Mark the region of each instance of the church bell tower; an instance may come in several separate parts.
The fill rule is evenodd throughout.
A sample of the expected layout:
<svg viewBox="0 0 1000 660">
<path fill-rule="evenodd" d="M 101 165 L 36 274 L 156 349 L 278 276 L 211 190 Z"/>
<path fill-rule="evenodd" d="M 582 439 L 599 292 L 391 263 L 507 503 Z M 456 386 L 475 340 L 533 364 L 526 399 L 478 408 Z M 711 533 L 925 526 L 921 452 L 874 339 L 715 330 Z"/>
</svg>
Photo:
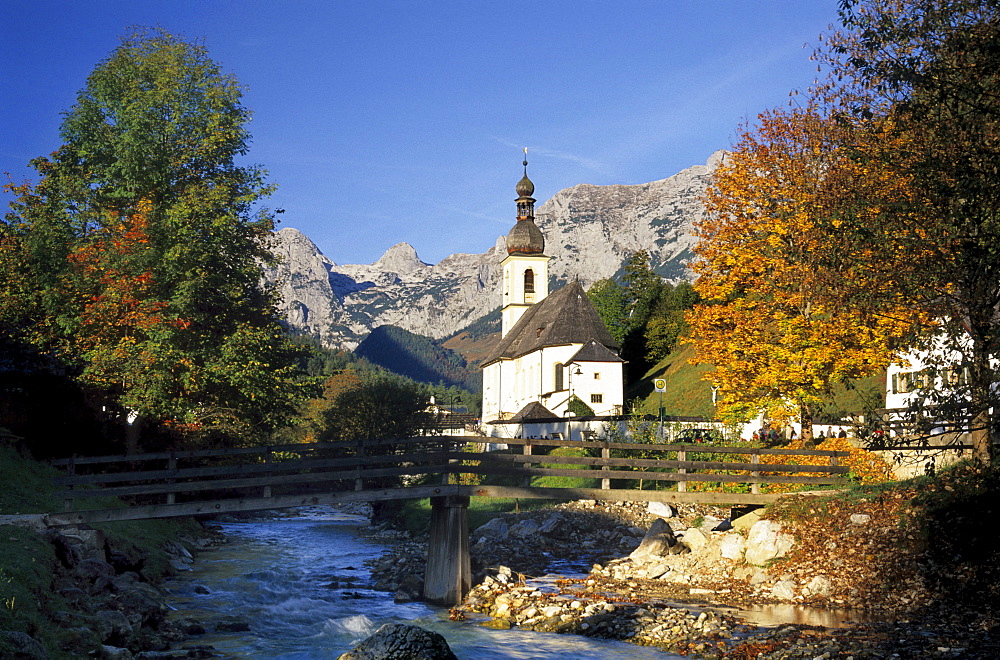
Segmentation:
<svg viewBox="0 0 1000 660">
<path fill-rule="evenodd" d="M 524 175 L 516 186 L 517 222 L 507 235 L 506 240 L 507 255 L 501 263 L 503 275 L 502 286 L 502 336 L 506 336 L 529 307 L 545 298 L 548 293 L 548 283 L 547 264 L 550 258 L 544 254 L 544 237 L 534 222 L 534 186 L 527 175 L 527 151 L 525 147 Z"/>
</svg>

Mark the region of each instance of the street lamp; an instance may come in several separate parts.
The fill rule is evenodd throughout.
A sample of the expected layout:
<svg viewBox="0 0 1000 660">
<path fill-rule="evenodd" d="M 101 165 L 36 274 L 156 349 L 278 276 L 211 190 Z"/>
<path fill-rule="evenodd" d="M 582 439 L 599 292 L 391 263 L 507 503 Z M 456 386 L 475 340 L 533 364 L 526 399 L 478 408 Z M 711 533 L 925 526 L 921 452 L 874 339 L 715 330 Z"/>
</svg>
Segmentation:
<svg viewBox="0 0 1000 660">
<path fill-rule="evenodd" d="M 569 397 L 567 401 L 567 409 L 572 400 L 574 395 L 573 386 L 573 376 L 581 376 L 583 372 L 578 364 L 571 363 L 569 366 Z"/>
</svg>

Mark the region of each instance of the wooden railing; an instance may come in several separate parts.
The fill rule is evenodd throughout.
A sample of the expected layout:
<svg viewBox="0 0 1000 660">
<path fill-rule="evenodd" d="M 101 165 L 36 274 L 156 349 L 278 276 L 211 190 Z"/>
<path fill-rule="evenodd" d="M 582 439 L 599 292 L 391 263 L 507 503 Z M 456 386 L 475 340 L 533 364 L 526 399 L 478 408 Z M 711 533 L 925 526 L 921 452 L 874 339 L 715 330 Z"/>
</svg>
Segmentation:
<svg viewBox="0 0 1000 660">
<path fill-rule="evenodd" d="M 67 473 L 54 481 L 61 486 L 66 512 L 81 509 L 81 500 L 113 495 L 143 510 L 128 516 L 124 513 L 91 516 L 88 520 L 181 515 L 231 510 L 259 510 L 319 501 L 313 494 L 338 494 L 336 499 L 367 500 L 425 497 L 452 491 L 473 495 L 557 498 L 698 500 L 706 502 L 763 502 L 776 497 L 760 493 L 761 484 L 796 484 L 808 486 L 843 486 L 848 468 L 838 463 L 847 452 L 755 448 L 740 446 L 687 445 L 527 439 L 503 440 L 508 449 L 489 451 L 488 438 L 464 436 L 460 437 L 425 437 L 378 441 L 298 444 L 265 447 L 149 453 L 130 456 L 78 457 L 54 460 Z M 542 476 L 582 477 L 600 480 L 600 488 L 532 488 L 532 478 Z M 747 493 L 688 492 L 689 483 L 748 484 Z M 761 463 L 766 455 L 822 457 L 825 465 Z M 552 456 L 539 451 L 559 447 L 586 448 L 589 456 Z M 508 477 L 520 486 L 480 486 L 483 477 Z M 622 488 L 624 482 L 656 483 L 661 487 L 642 491 L 634 487 Z M 718 454 L 721 460 L 690 460 L 692 454 Z"/>
</svg>

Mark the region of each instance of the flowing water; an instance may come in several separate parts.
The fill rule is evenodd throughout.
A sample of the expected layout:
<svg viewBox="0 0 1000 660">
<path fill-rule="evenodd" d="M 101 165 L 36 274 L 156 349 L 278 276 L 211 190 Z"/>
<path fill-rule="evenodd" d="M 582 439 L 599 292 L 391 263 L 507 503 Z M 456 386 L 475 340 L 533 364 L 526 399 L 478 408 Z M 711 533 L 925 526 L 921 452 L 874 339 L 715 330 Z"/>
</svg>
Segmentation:
<svg viewBox="0 0 1000 660">
<path fill-rule="evenodd" d="M 442 634 L 458 657 L 464 660 L 555 658 L 576 659 L 654 658 L 665 660 L 681 657 L 650 648 L 577 636 L 513 630 L 501 631 L 481 627 L 481 620 L 449 621 L 446 610 L 419 603 L 395 604 L 391 594 L 372 590 L 365 560 L 379 557 L 384 546 L 357 533 L 367 519 L 319 507 L 294 518 L 221 524 L 230 543 L 201 552 L 191 571 L 168 583 L 175 616 L 197 619 L 210 632 L 218 622 L 236 616 L 250 623 L 250 632 L 226 633 L 209 632 L 186 643 L 212 645 L 223 658 L 336 658 L 384 624 L 392 622 L 410 623 Z"/>
</svg>

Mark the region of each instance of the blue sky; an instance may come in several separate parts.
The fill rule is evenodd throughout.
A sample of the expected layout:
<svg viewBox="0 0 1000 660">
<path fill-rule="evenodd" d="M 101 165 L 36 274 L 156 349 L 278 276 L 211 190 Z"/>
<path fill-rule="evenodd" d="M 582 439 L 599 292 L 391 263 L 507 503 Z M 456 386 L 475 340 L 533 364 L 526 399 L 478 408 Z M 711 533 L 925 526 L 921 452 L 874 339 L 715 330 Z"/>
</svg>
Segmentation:
<svg viewBox="0 0 1000 660">
<path fill-rule="evenodd" d="M 514 185 L 521 175 L 521 147 L 529 147 L 529 170 L 539 203 L 572 184 L 638 184 L 667 177 L 732 144 L 741 122 L 767 108 L 786 104 L 790 90 L 806 88 L 818 74 L 809 57 L 820 33 L 836 20 L 837 0 L 624 0 L 508 1 L 170 0 L 2 1 L 4 17 L 0 24 L 0 170 L 19 182 L 34 176 L 26 162 L 59 147 L 58 126 L 90 71 L 115 48 L 129 25 L 157 26 L 205 43 L 211 56 L 246 87 L 244 102 L 253 112 L 251 161 L 265 167 L 279 188 L 267 205 L 286 209 L 279 225 L 300 228 L 336 263 L 371 263 L 396 242 L 407 241 L 431 264 L 455 252 L 482 253 L 514 224 Z"/>
</svg>

